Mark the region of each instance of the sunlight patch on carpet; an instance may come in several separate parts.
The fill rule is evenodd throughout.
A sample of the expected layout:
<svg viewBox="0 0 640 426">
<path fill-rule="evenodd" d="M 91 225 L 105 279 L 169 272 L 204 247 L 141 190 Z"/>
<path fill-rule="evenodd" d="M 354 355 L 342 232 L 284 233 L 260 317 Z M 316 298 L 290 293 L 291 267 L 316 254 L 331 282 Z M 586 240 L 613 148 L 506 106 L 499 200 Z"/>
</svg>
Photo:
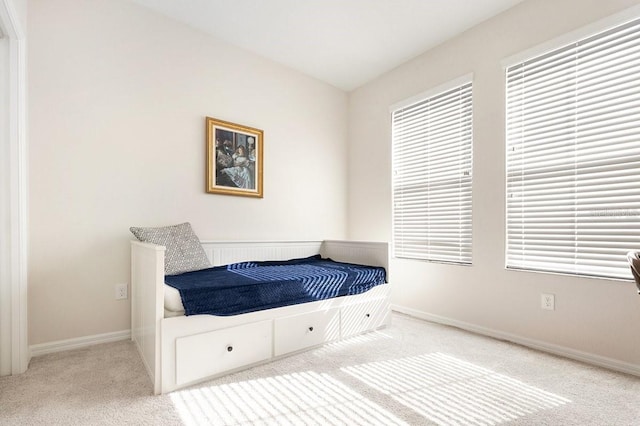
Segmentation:
<svg viewBox="0 0 640 426">
<path fill-rule="evenodd" d="M 435 353 L 411 357 L 369 363 L 340 369 L 345 372 L 439 425 L 493 425 L 515 420 L 536 412 L 561 406 L 571 402 L 569 399 L 550 393 L 504 375 L 442 353 Z"/>
<path fill-rule="evenodd" d="M 285 424 L 360 425 L 405 425 L 407 424 L 383 408 L 357 393 L 339 381 L 326 374 L 322 374 L 311 371 L 212 386 L 208 386 L 175 392 L 171 394 L 171 399 L 185 425 Z"/>
<path fill-rule="evenodd" d="M 345 349 L 351 348 L 355 346 L 362 345 L 372 342 L 385 339 L 394 339 L 391 335 L 381 331 L 372 331 L 367 333 L 358 335 L 341 340 L 323 344 L 321 347 L 313 350 L 313 353 L 317 355 L 331 353 Z"/>
</svg>

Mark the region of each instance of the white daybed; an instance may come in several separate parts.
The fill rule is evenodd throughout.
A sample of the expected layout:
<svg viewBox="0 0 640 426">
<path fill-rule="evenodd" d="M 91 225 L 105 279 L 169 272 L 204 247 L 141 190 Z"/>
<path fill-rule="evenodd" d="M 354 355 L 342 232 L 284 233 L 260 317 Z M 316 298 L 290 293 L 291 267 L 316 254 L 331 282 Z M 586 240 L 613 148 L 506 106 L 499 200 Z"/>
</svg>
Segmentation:
<svg viewBox="0 0 640 426">
<path fill-rule="evenodd" d="M 161 394 L 272 359 L 385 326 L 390 323 L 390 284 L 379 285 L 362 294 L 294 305 L 231 316 L 198 315 L 165 317 L 164 280 L 164 247 L 153 244 L 131 241 L 132 268 L 131 273 L 132 335 L 152 380 L 155 394 Z M 303 242 L 203 242 L 202 246 L 213 266 L 245 261 L 284 260 L 320 254 L 338 261 L 385 267 L 388 281 L 389 260 L 387 243 L 336 241 L 307 241 Z"/>
</svg>

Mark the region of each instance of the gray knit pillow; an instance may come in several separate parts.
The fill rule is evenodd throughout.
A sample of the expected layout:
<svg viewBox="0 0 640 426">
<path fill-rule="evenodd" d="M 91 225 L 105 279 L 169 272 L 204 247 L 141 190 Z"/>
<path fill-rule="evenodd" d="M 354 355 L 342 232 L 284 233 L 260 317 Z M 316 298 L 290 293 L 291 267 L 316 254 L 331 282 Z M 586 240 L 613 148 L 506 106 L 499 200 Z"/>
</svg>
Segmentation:
<svg viewBox="0 0 640 426">
<path fill-rule="evenodd" d="M 211 267 L 210 263 L 202 247 L 198 238 L 193 231 L 189 222 L 177 225 L 153 228 L 131 227 L 130 230 L 139 241 L 161 245 L 166 247 L 165 256 L 165 275 L 174 275 L 186 272 L 203 269 Z"/>
</svg>

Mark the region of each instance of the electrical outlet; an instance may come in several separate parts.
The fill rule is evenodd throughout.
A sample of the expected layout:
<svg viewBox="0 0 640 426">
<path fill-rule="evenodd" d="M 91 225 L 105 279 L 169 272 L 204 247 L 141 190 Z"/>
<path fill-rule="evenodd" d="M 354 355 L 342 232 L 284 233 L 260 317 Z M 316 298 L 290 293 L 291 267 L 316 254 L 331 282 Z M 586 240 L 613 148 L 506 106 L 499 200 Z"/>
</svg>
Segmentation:
<svg viewBox="0 0 640 426">
<path fill-rule="evenodd" d="M 124 284 L 116 284 L 115 289 L 115 296 L 116 300 L 127 299 L 128 297 L 128 286 L 125 282 Z"/>
<path fill-rule="evenodd" d="M 555 310 L 555 296 L 552 294 L 541 294 L 541 308 L 544 310 Z"/>
</svg>

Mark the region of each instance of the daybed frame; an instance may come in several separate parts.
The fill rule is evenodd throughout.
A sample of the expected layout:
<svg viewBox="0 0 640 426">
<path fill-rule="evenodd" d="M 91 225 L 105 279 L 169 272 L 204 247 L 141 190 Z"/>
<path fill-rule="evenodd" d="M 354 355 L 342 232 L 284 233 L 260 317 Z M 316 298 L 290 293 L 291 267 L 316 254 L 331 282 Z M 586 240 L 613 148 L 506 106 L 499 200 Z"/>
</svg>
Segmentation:
<svg viewBox="0 0 640 426">
<path fill-rule="evenodd" d="M 357 295 L 295 305 L 232 316 L 195 315 L 164 318 L 164 246 L 132 241 L 131 299 L 132 307 L 132 339 L 136 344 L 152 381 L 155 394 L 165 393 L 289 354 L 388 325 L 390 321 L 389 284 L 384 284 L 381 289 Z M 295 242 L 202 242 L 203 247 L 213 266 L 245 261 L 283 260 L 320 254 L 338 261 L 384 267 L 389 272 L 388 243 L 328 241 Z"/>
</svg>

